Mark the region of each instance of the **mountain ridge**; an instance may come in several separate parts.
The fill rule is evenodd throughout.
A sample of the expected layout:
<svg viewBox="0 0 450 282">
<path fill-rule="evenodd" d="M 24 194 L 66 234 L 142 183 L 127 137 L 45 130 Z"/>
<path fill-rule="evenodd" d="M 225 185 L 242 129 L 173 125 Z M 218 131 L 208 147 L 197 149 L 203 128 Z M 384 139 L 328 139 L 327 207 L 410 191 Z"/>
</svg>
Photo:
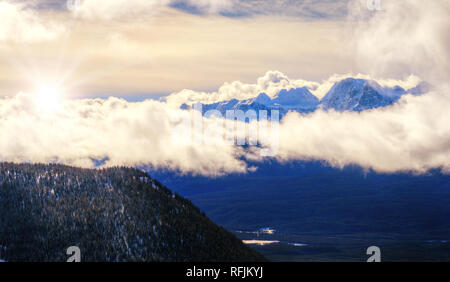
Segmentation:
<svg viewBox="0 0 450 282">
<path fill-rule="evenodd" d="M 356 111 L 360 112 L 366 110 L 387 106 L 392 104 L 398 100 L 403 94 L 399 95 L 395 93 L 406 93 L 402 88 L 397 87 L 391 91 L 386 91 L 376 82 L 371 80 L 348 78 L 334 84 L 328 93 L 323 97 L 320 103 L 322 109 L 327 110 L 332 109 L 338 111 Z"/>
<path fill-rule="evenodd" d="M 360 112 L 391 105 L 398 101 L 405 94 L 420 95 L 430 90 L 430 86 L 427 83 L 423 82 L 413 88 L 406 90 L 399 86 L 389 87 L 383 87 L 374 80 L 351 78 L 351 77 L 336 82 L 324 96 L 320 99 L 315 96 L 307 87 L 294 88 L 281 90 L 272 97 L 263 92 L 253 98 L 242 100 L 234 99 L 208 104 L 199 103 L 202 107 L 202 114 L 206 116 L 217 115 L 217 110 L 224 118 L 228 111 L 241 111 L 246 112 L 250 110 L 256 111 L 256 117 L 259 117 L 260 110 L 267 111 L 270 118 L 272 110 L 278 110 L 281 118 L 291 111 L 302 113 L 310 113 L 320 109 L 325 111 L 332 110 L 341 112 L 348 111 L 353 111 Z M 192 109 L 187 104 L 183 104 L 180 109 Z"/>
<path fill-rule="evenodd" d="M 245 245 L 240 240 L 220 226 L 216 225 L 188 200 L 174 193 L 145 172 L 132 168 L 118 167 L 103 169 L 85 169 L 59 165 L 0 163 L 0 259 L 7 261 L 33 261 L 37 262 L 64 261 L 68 258 L 65 252 L 69 246 L 76 246 L 80 248 L 82 261 L 108 262 L 113 261 L 266 261 L 263 257 Z"/>
</svg>

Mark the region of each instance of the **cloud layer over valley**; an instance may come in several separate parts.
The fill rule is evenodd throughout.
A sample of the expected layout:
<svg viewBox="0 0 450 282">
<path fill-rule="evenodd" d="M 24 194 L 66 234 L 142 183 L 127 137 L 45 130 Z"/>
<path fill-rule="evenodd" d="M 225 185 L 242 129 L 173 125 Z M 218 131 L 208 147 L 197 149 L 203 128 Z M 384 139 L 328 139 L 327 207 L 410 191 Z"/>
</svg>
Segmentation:
<svg viewBox="0 0 450 282">
<path fill-rule="evenodd" d="M 203 118 L 203 131 L 196 131 L 191 120 L 196 111 L 179 110 L 179 103 L 150 100 L 133 103 L 118 98 L 73 100 L 63 101 L 53 110 L 37 100 L 36 95 L 21 93 L 15 97 L 0 99 L 0 128 L 5 134 L 0 143 L 2 161 L 25 162 L 57 162 L 86 167 L 94 167 L 94 160 L 106 159 L 104 166 L 120 165 L 141 166 L 149 165 L 155 168 L 176 170 L 185 173 L 215 176 L 231 173 L 244 173 L 255 168 L 249 168 L 245 160 L 260 161 L 264 160 L 255 147 L 246 148 L 228 143 L 224 135 L 207 135 L 204 131 L 224 133 L 224 119 Z M 421 173 L 431 168 L 441 168 L 450 172 L 450 131 L 448 127 L 450 100 L 443 97 L 442 92 L 434 91 L 421 96 L 405 95 L 393 106 L 360 112 L 340 112 L 319 110 L 310 114 L 289 113 L 280 123 L 277 129 L 278 146 L 274 157 L 280 161 L 301 160 L 322 160 L 336 167 L 354 164 L 381 172 L 411 171 Z M 259 79 L 260 84 L 272 74 L 280 72 L 272 72 Z M 274 85 L 267 83 L 269 88 Z"/>
</svg>

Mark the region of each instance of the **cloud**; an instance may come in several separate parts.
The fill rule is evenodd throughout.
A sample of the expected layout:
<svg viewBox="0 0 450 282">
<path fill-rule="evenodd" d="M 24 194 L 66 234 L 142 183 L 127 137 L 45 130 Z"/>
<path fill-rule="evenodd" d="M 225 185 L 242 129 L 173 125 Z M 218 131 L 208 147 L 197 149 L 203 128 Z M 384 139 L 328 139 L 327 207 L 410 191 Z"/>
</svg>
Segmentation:
<svg viewBox="0 0 450 282">
<path fill-rule="evenodd" d="M 433 168 L 441 168 L 445 171 L 450 172 L 450 129 L 448 124 L 450 100 L 448 95 L 443 98 L 443 92 L 431 92 L 422 96 L 404 96 L 396 105 L 360 113 L 349 112 L 341 113 L 332 111 L 328 112 L 320 111 L 310 115 L 304 116 L 292 113 L 284 118 L 280 127 L 280 142 L 278 159 L 282 161 L 291 160 L 322 160 L 336 167 L 342 167 L 346 165 L 355 164 L 367 169 L 372 169 L 378 172 L 389 173 L 404 171 L 419 173 L 424 173 Z"/>
<path fill-rule="evenodd" d="M 0 3 L 0 42 L 4 41 L 20 43 L 24 43 L 44 41 L 52 40 L 64 33 L 65 28 L 52 21 L 40 16 L 37 12 L 31 9 L 26 9 L 26 5 L 6 0 L 1 2 Z"/>
<path fill-rule="evenodd" d="M 245 83 L 238 81 L 223 84 L 216 92 L 199 92 L 191 90 L 185 90 L 173 93 L 163 99 L 174 106 L 179 106 L 185 103 L 189 105 L 199 102 L 209 104 L 234 99 L 243 100 L 256 97 L 261 93 L 265 93 L 269 96 L 273 97 L 283 89 L 288 90 L 294 88 L 306 87 L 315 95 L 321 99 L 331 88 L 335 83 L 350 77 L 371 80 L 376 80 L 382 87 L 390 87 L 399 86 L 407 90 L 416 87 L 422 80 L 418 77 L 414 75 L 410 75 L 402 79 L 392 79 L 374 78 L 366 74 L 334 74 L 327 79 L 319 82 L 303 80 L 304 79 L 291 79 L 286 75 L 279 71 L 268 71 L 265 75 L 257 79 L 257 83 L 251 84 Z"/>
<path fill-rule="evenodd" d="M 150 166 L 159 169 L 168 169 L 187 173 L 211 176 L 218 176 L 231 173 L 243 173 L 256 169 L 247 165 L 245 160 L 264 161 L 257 147 L 244 148 L 228 142 L 225 136 L 237 136 L 238 127 L 230 126 L 231 122 L 218 118 L 206 118 L 202 120 L 203 129 L 197 130 L 191 116 L 199 113 L 180 110 L 170 102 L 166 103 L 151 100 L 135 103 L 116 98 L 102 99 L 67 100 L 54 109 L 45 106 L 48 101 L 37 101 L 38 97 L 32 94 L 21 93 L 13 97 L 0 99 L 0 131 L 7 132 L 0 141 L 0 157 L 2 161 L 23 162 L 58 162 L 85 167 L 93 167 L 93 160 L 107 159 L 104 165 Z M 443 99 L 439 91 L 420 96 L 404 96 L 395 106 L 359 113 L 347 112 L 343 113 L 318 111 L 307 115 L 289 113 L 276 128 L 277 145 L 274 157 L 280 161 L 297 160 L 323 160 L 336 167 L 354 164 L 381 172 L 412 171 L 422 173 L 431 168 L 442 168 L 450 171 L 450 133 L 447 122 L 450 117 L 447 110 L 450 105 L 450 99 Z M 256 93 L 254 89 L 275 89 L 291 85 L 292 81 L 280 72 L 270 71 L 251 86 L 226 84 L 224 89 L 246 93 Z M 256 123 L 257 129 L 263 126 L 261 121 Z M 224 90 L 217 92 L 228 93 Z"/>
<path fill-rule="evenodd" d="M 178 106 L 184 103 L 188 104 L 192 104 L 197 102 L 201 102 L 206 104 L 233 99 L 237 99 L 242 100 L 255 97 L 260 93 L 264 92 L 270 96 L 273 96 L 283 89 L 288 89 L 306 86 L 313 88 L 318 87 L 318 83 L 311 82 L 303 80 L 291 80 L 284 74 L 278 71 L 268 71 L 264 76 L 259 78 L 255 84 L 248 84 L 237 81 L 223 84 L 216 92 L 206 93 L 208 92 L 198 92 L 191 90 L 184 90 L 180 92 L 172 94 L 165 98 L 168 103 Z"/>
<path fill-rule="evenodd" d="M 106 17 L 107 18 L 117 18 L 129 15 L 144 15 L 154 11 L 156 7 L 155 4 L 169 6 L 188 13 L 197 14 L 218 14 L 229 17 L 249 17 L 263 15 L 273 15 L 295 17 L 301 18 L 309 20 L 316 19 L 343 19 L 347 14 L 347 4 L 348 0 L 323 0 L 319 1 L 313 0 L 152 0 L 142 1 L 132 0 L 128 1 L 118 0 L 103 1 L 81 0 L 26 0 L 29 6 L 48 9 L 64 9 L 68 7 L 74 12 L 76 7 L 71 4 L 79 3 L 83 5 L 77 7 L 86 10 L 79 15 L 98 18 L 106 18 L 99 11 L 110 12 Z M 139 11 L 138 8 L 145 8 Z M 81 2 L 83 2 L 90 2 L 87 4 Z"/>
<path fill-rule="evenodd" d="M 265 14 L 274 14 L 297 17 L 308 19 L 339 19 L 344 18 L 347 14 L 347 0 L 323 0 L 319 1 L 315 0 L 239 0 L 234 2 L 234 9 L 244 14 L 252 15 Z"/>
<path fill-rule="evenodd" d="M 163 6 L 169 3 L 169 0 L 86 0 L 80 1 L 74 0 L 68 2 L 68 8 L 75 17 L 92 20 L 101 20 L 124 19 L 124 18 L 133 19 L 141 18 L 144 16 L 152 15 L 156 12 Z"/>
<path fill-rule="evenodd" d="M 105 166 L 124 165 L 132 166 L 141 165 L 150 165 L 155 168 L 163 168 L 198 174 L 214 176 L 232 172 L 247 172 L 247 165 L 238 158 L 242 149 L 225 144 L 224 140 L 217 138 L 206 145 L 198 146 L 190 140 L 180 140 L 184 137 L 179 134 L 179 122 L 188 118 L 189 112 L 170 109 L 162 103 L 151 100 L 138 103 L 130 103 L 118 98 L 101 99 L 69 100 L 61 104 L 55 112 L 49 112 L 47 108 L 36 102 L 36 97 L 31 94 L 20 93 L 14 97 L 0 100 L 0 130 L 7 132 L 0 141 L 0 157 L 2 161 L 23 162 L 58 162 L 85 167 L 93 167 L 92 159 L 108 158 Z M 190 124 L 186 124 L 186 129 L 190 130 Z"/>
<path fill-rule="evenodd" d="M 422 1 L 410 0 L 408 1 L 382 1 L 382 11 L 371 11 L 366 8 L 366 1 L 353 1 L 350 5 L 353 17 L 350 22 L 356 26 L 349 40 L 358 63 L 373 76 L 403 76 L 413 73 L 432 83 L 436 88 L 431 92 L 419 97 L 405 96 L 396 104 L 392 106 L 360 113 L 317 112 L 311 115 L 303 116 L 293 113 L 287 116 L 280 127 L 280 160 L 307 160 L 314 159 L 323 160 L 337 167 L 354 164 L 381 172 L 411 171 L 421 173 L 433 168 L 440 168 L 445 172 L 450 173 L 450 128 L 449 123 L 450 90 L 448 79 L 450 56 L 449 17 L 450 1 L 434 1 L 428 5 Z M 418 81 L 417 77 L 411 75 L 404 83 L 410 85 Z M 385 80 L 385 85 L 392 85 L 393 80 Z"/>
<path fill-rule="evenodd" d="M 232 0 L 172 0 L 170 3 L 171 6 L 188 12 L 199 13 L 199 12 L 212 14 L 221 12 L 230 11 L 234 5 L 238 1 Z"/>
<path fill-rule="evenodd" d="M 232 6 L 232 0 L 186 0 L 182 1 L 164 0 L 81 0 L 69 0 L 67 7 L 69 10 L 75 17 L 90 20 L 115 20 L 119 19 L 140 20 L 153 16 L 157 13 L 162 11 L 164 7 L 170 6 L 175 7 L 184 7 L 184 10 L 194 9 L 203 13 L 214 14 L 226 10 Z"/>
<path fill-rule="evenodd" d="M 450 21 L 448 16 L 450 12 L 450 2 L 446 0 L 437 0 L 426 4 L 422 1 L 415 0 L 401 1 L 381 1 L 382 11 L 371 11 L 367 8 L 365 0 L 355 0 L 349 3 L 350 21 L 354 25 L 352 37 L 349 41 L 353 48 L 349 48 L 355 54 L 357 63 L 368 72 L 373 74 L 391 77 L 413 73 L 417 74 L 426 81 L 442 83 L 446 81 L 450 72 L 450 59 L 448 54 L 450 49 Z"/>
</svg>

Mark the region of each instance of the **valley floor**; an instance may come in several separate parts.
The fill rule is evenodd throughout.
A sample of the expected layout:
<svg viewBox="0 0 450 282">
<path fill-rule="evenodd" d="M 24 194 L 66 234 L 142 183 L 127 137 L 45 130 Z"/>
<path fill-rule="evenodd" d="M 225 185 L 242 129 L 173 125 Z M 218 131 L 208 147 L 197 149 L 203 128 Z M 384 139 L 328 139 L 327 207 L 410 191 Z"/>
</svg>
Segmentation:
<svg viewBox="0 0 450 282">
<path fill-rule="evenodd" d="M 299 235 L 287 234 L 260 234 L 256 236 L 250 233 L 235 232 L 236 235 L 243 240 L 253 240 L 261 244 L 250 244 L 250 246 L 271 261 L 278 262 L 323 262 L 344 261 L 362 262 L 366 261 L 369 257 L 366 253 L 368 247 L 373 246 L 379 247 L 381 251 L 381 259 L 386 262 L 405 261 L 450 261 L 450 238 L 432 239 L 426 240 L 417 238 L 384 234 L 367 234 L 341 235 L 311 234 L 303 234 Z"/>
</svg>

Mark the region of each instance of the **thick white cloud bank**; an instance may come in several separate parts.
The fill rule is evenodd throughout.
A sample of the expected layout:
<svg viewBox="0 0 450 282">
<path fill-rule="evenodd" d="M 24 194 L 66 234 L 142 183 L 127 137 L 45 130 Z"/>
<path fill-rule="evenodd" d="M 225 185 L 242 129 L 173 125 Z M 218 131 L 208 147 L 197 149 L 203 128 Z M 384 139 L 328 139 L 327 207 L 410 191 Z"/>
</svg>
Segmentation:
<svg viewBox="0 0 450 282">
<path fill-rule="evenodd" d="M 280 148 L 278 156 L 279 160 L 324 160 L 333 166 L 340 167 L 351 164 L 356 164 L 364 168 L 386 173 L 405 172 L 424 173 L 433 168 L 441 168 L 445 172 L 450 172 L 450 115 L 448 111 L 450 104 L 449 96 L 443 97 L 441 92 L 431 92 L 421 96 L 406 95 L 396 104 L 392 106 L 360 113 L 354 112 L 341 113 L 337 112 L 320 112 L 307 116 L 291 113 L 283 121 L 280 131 Z"/>
<path fill-rule="evenodd" d="M 191 141 L 190 136 L 180 136 L 179 124 L 181 120 L 188 118 L 189 113 L 181 110 L 171 110 L 164 104 L 151 100 L 138 103 L 131 103 L 115 98 L 105 100 L 99 99 L 75 100 L 62 102 L 57 108 L 51 109 L 40 103 L 34 95 L 22 93 L 14 97 L 0 100 L 0 129 L 3 133 L 0 142 L 0 155 L 2 161 L 21 162 L 56 162 L 85 167 L 93 167 L 92 159 L 110 158 L 104 166 L 125 165 L 131 166 L 140 165 L 151 165 L 156 168 L 164 168 L 205 175 L 216 175 L 233 172 L 245 172 L 247 168 L 245 163 L 235 158 L 242 149 L 227 145 L 221 138 L 208 142 L 209 146 L 199 146 Z"/>
<path fill-rule="evenodd" d="M 22 93 L 13 97 L 0 100 L 0 130 L 4 133 L 0 142 L 1 161 L 24 162 L 56 162 L 85 167 L 94 167 L 93 159 L 108 159 L 103 166 L 123 165 L 132 166 L 149 165 L 155 168 L 175 170 L 185 173 L 216 176 L 232 173 L 245 173 L 256 168 L 248 167 L 245 160 L 262 161 L 265 157 L 261 156 L 257 147 L 244 148 L 235 144 L 230 146 L 223 134 L 225 128 L 230 129 L 223 119 L 203 119 L 203 129 L 197 130 L 192 118 L 193 112 L 181 110 L 169 103 L 150 100 L 134 103 L 115 98 L 104 99 L 66 100 L 49 108 L 48 101 L 40 101 L 40 96 Z M 450 102 L 449 97 L 439 90 L 420 96 L 406 95 L 395 105 L 359 113 L 351 112 L 318 111 L 307 115 L 289 113 L 276 128 L 277 143 L 273 157 L 280 161 L 299 160 L 322 160 L 336 167 L 342 167 L 349 164 L 356 164 L 368 169 L 387 173 L 405 171 L 423 173 L 432 168 L 442 168 L 444 172 L 450 172 L 450 127 L 448 123 Z"/>
</svg>

